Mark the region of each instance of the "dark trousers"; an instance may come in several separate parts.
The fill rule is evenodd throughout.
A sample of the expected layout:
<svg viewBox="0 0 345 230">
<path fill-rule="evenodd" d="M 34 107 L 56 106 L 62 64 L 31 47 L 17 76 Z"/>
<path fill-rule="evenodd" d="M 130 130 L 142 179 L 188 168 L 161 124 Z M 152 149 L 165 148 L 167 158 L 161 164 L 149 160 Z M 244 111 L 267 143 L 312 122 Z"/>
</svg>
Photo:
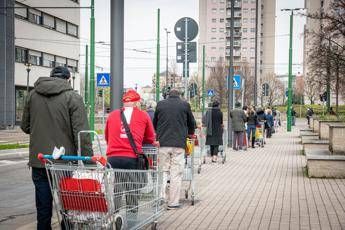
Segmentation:
<svg viewBox="0 0 345 230">
<path fill-rule="evenodd" d="M 126 197 L 126 205 L 129 210 L 133 212 L 137 212 L 138 201 L 139 193 L 139 187 L 141 187 L 137 184 L 141 182 L 139 177 L 143 175 L 138 175 L 138 172 L 135 171 L 131 172 L 115 172 L 115 183 L 114 188 L 115 198 L 114 200 L 115 210 L 119 210 L 122 206 L 121 201 L 124 193 Z M 119 169 L 129 169 L 138 170 L 138 163 L 137 158 L 117 157 L 109 157 L 108 162 L 112 168 Z"/>
<path fill-rule="evenodd" d="M 51 229 L 52 207 L 52 201 L 53 201 L 52 197 L 49 183 L 47 175 L 46 170 L 45 168 L 32 168 L 32 178 L 35 188 L 35 196 L 37 215 L 37 230 L 47 230 Z"/>
<path fill-rule="evenodd" d="M 243 149 L 244 132 L 245 131 L 234 131 L 233 142 L 233 148 L 234 150 Z"/>
<path fill-rule="evenodd" d="M 210 145 L 210 150 L 211 156 L 217 156 L 219 151 L 219 146 L 217 145 Z"/>
</svg>

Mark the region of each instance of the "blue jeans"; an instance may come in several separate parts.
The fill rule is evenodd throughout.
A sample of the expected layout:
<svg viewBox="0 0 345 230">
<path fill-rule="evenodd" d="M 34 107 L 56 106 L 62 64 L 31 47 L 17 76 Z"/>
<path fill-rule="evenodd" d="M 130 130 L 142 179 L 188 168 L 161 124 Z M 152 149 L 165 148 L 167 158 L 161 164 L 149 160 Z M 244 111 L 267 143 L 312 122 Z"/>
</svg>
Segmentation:
<svg viewBox="0 0 345 230">
<path fill-rule="evenodd" d="M 49 230 L 51 229 L 52 207 L 52 197 L 46 170 L 45 168 L 32 168 L 32 178 L 35 188 L 35 195 L 37 215 L 37 230 Z"/>
<path fill-rule="evenodd" d="M 249 141 L 250 139 L 250 133 L 252 133 L 252 139 L 256 138 L 255 137 L 256 127 L 256 125 L 247 125 L 247 136 Z"/>
</svg>

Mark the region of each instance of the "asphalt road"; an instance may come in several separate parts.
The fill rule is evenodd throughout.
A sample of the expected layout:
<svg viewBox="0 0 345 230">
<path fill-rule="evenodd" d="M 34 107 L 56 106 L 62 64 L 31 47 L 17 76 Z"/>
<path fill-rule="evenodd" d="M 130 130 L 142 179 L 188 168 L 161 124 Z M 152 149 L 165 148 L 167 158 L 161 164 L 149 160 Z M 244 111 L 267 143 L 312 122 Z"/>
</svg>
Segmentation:
<svg viewBox="0 0 345 230">
<path fill-rule="evenodd" d="M 0 229 L 15 229 L 33 222 L 36 218 L 36 214 L 34 200 L 34 189 L 31 178 L 31 169 L 30 171 L 27 165 L 27 158 L 9 158 L 5 160 L 0 160 Z"/>
</svg>

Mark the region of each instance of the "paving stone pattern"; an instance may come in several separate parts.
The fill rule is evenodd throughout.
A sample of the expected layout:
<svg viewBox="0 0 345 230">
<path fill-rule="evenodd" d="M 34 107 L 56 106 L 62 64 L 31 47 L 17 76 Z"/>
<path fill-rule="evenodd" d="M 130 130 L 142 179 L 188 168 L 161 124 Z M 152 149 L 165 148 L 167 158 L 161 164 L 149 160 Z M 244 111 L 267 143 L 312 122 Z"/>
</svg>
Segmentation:
<svg viewBox="0 0 345 230">
<path fill-rule="evenodd" d="M 244 152 L 228 151 L 228 159 L 225 165 L 219 164 L 207 164 L 202 166 L 202 173 L 196 177 L 198 197 L 199 201 L 192 207 L 189 202 L 183 202 L 183 209 L 167 211 L 159 220 L 158 229 L 345 229 L 345 179 L 310 179 L 304 175 L 304 168 L 306 164 L 305 157 L 300 153 L 302 149 L 299 136 L 299 128 L 306 128 L 300 122 L 290 134 L 282 130 L 267 141 L 267 145 L 263 148 L 250 149 Z"/>
</svg>

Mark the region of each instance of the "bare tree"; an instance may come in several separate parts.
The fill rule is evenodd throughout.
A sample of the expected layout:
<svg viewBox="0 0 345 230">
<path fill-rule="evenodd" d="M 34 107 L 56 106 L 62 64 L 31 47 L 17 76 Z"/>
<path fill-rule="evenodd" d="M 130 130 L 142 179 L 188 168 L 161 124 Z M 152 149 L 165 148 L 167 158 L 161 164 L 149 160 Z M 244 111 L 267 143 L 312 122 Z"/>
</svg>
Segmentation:
<svg viewBox="0 0 345 230">
<path fill-rule="evenodd" d="M 303 103 L 304 89 L 305 86 L 303 76 L 296 76 L 296 78 L 294 88 L 294 92 L 293 90 L 295 97 L 299 98 L 298 99 L 298 102 Z"/>
<path fill-rule="evenodd" d="M 244 105 L 249 105 L 253 103 L 254 99 L 254 76 L 253 76 L 248 62 L 246 62 L 242 64 L 241 69 L 245 83 L 244 81 L 244 89 L 242 89 L 244 94 Z"/>
<path fill-rule="evenodd" d="M 264 100 L 268 106 L 271 106 L 279 104 L 279 100 L 284 97 L 284 86 L 282 82 L 276 78 L 276 76 L 272 73 L 268 73 L 263 77 L 262 82 L 263 84 L 267 83 L 269 87 L 268 92 L 268 96 L 265 97 Z"/>
<path fill-rule="evenodd" d="M 225 66 L 221 61 L 217 62 L 216 66 L 211 68 L 210 75 L 207 81 L 207 87 L 210 89 L 214 89 L 215 93 L 215 99 L 219 101 L 221 106 L 227 103 L 227 91 L 226 82 L 227 70 Z"/>
<path fill-rule="evenodd" d="M 305 77 L 305 85 L 304 90 L 305 94 L 307 97 L 310 103 L 310 104 L 314 104 L 320 91 L 319 87 L 317 82 L 315 82 L 312 76 L 313 75 L 307 74 Z"/>
</svg>

